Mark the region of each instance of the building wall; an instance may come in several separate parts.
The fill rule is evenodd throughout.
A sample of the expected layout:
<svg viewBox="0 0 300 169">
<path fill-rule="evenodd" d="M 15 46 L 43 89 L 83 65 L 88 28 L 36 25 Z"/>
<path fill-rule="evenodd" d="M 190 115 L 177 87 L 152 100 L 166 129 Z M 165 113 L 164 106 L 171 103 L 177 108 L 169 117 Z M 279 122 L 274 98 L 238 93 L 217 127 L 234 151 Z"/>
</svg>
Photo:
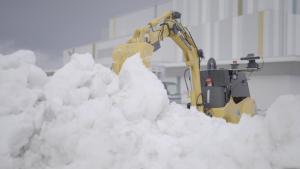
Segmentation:
<svg viewBox="0 0 300 169">
<path fill-rule="evenodd" d="M 253 77 L 250 77 L 249 83 L 250 87 L 251 94 L 255 99 L 259 109 L 265 109 L 269 107 L 271 103 L 273 103 L 278 96 L 286 94 L 300 94 L 300 86 L 299 88 L 300 80 L 300 62 L 272 62 L 270 63 L 266 63 L 262 71 L 255 73 Z"/>
<path fill-rule="evenodd" d="M 108 41 L 119 39 L 130 36 L 136 28 L 146 25 L 148 21 L 155 17 L 160 15 L 167 10 L 179 10 L 182 14 L 182 21 L 190 30 L 199 47 L 203 49 L 206 56 L 215 58 L 218 60 L 224 61 L 245 56 L 249 53 L 253 53 L 266 58 L 300 56 L 300 50 L 298 46 L 300 46 L 300 23 L 299 0 L 233 0 L 229 1 L 219 0 L 173 0 L 166 3 L 124 15 L 116 17 L 110 19 L 109 34 L 109 40 L 103 40 L 97 43 L 97 52 L 104 54 L 98 57 L 105 57 L 105 52 L 114 48 L 115 43 L 109 43 L 112 45 L 104 49 L 102 43 L 107 44 Z M 167 40 L 162 43 L 162 52 L 156 52 L 153 62 L 182 62 L 181 52 L 175 44 Z M 92 47 L 84 46 L 74 48 L 76 52 L 86 51 L 91 52 Z M 65 55 L 72 52 L 68 51 Z"/>
<path fill-rule="evenodd" d="M 300 94 L 300 90 L 298 85 L 300 84 L 300 78 L 299 76 L 289 75 L 261 75 L 263 76 L 256 75 L 258 76 L 253 76 L 249 82 L 251 97 L 255 99 L 258 109 L 262 110 L 266 110 L 280 95 L 291 94 Z"/>
</svg>

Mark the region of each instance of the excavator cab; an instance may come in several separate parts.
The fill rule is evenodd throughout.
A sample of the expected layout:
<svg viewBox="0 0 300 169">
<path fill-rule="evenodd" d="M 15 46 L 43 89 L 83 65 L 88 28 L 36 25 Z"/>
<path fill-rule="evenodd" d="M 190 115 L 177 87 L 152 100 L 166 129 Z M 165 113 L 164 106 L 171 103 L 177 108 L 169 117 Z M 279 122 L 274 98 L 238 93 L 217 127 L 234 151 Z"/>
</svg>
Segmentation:
<svg viewBox="0 0 300 169">
<path fill-rule="evenodd" d="M 232 64 L 230 69 L 220 68 L 218 70 L 216 62 L 212 57 L 208 61 L 206 70 L 201 70 L 201 81 L 203 102 L 205 111 L 208 115 L 216 117 L 221 117 L 230 122 L 237 123 L 239 120 L 242 113 L 247 114 L 251 116 L 256 114 L 256 105 L 254 100 L 250 98 L 250 93 L 247 78 L 245 72 L 251 72 L 256 71 L 260 69 L 259 65 L 254 60 L 261 58 L 257 56 L 255 58 L 253 54 L 248 54 L 248 56 L 240 59 L 243 60 L 248 60 L 249 62 L 245 68 L 240 68 L 236 61 Z"/>
</svg>

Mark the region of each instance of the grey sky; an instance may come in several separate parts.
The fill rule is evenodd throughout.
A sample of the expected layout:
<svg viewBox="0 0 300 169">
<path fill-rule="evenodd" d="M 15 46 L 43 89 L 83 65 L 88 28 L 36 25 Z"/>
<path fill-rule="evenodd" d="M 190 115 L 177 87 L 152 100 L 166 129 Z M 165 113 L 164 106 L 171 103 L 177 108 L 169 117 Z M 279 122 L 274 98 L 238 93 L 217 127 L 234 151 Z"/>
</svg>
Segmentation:
<svg viewBox="0 0 300 169">
<path fill-rule="evenodd" d="M 162 3 L 167 0 L 80 0 L 0 0 L 0 52 L 7 53 L 17 49 L 30 49 L 36 51 L 38 58 L 38 65 L 46 69 L 50 69 L 60 67 L 62 64 L 62 53 L 63 49 L 80 45 L 93 41 L 97 41 L 107 35 L 108 22 L 109 18 L 140 9 Z"/>
</svg>

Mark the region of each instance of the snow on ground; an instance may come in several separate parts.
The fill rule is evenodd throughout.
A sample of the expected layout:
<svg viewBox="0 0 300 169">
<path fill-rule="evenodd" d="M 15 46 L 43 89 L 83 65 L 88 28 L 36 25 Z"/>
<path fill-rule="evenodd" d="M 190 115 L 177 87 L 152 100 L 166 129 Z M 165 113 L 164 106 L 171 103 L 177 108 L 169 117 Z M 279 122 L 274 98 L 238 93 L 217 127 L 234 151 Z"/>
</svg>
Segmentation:
<svg viewBox="0 0 300 169">
<path fill-rule="evenodd" d="M 0 168 L 7 169 L 102 169 L 161 169 L 228 168 L 234 169 L 243 168 L 300 168 L 300 162 L 298 158 L 300 151 L 300 132 L 299 128 L 300 116 L 299 95 L 288 95 L 279 97 L 267 111 L 265 116 L 243 116 L 239 124 L 229 124 L 220 119 L 208 117 L 194 109 L 188 110 L 182 106 L 174 103 L 169 103 L 166 92 L 161 82 L 155 77 L 153 73 L 144 67 L 138 55 L 130 57 L 124 65 L 118 77 L 111 70 L 95 62 L 89 54 L 74 54 L 70 62 L 55 73 L 53 77 L 48 78 L 42 70 L 35 66 L 35 57 L 32 51 L 19 51 L 10 55 L 0 55 Z"/>
</svg>

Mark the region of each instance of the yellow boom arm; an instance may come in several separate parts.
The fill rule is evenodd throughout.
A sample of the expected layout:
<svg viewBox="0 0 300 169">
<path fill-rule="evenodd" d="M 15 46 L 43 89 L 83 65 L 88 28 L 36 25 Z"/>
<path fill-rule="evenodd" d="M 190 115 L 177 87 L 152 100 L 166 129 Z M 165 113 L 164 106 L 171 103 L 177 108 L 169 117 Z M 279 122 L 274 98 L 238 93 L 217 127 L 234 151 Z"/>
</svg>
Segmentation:
<svg viewBox="0 0 300 169">
<path fill-rule="evenodd" d="M 178 20 L 181 14 L 178 12 L 174 12 L 170 11 L 159 17 L 154 19 L 149 22 L 146 26 L 136 30 L 133 35 L 126 44 L 123 44 L 116 47 L 113 52 L 113 68 L 114 72 L 118 74 L 123 64 L 127 58 L 139 52 L 146 67 L 150 67 L 150 58 L 154 52 L 160 47 L 160 41 L 167 37 L 171 38 L 183 51 L 184 61 L 186 65 L 190 70 L 192 81 L 192 88 L 189 94 L 191 101 L 192 106 L 196 106 L 198 110 L 203 112 L 204 110 L 201 93 L 200 70 L 200 59 L 202 58 L 202 54 L 198 49 L 189 31 Z"/>
</svg>

